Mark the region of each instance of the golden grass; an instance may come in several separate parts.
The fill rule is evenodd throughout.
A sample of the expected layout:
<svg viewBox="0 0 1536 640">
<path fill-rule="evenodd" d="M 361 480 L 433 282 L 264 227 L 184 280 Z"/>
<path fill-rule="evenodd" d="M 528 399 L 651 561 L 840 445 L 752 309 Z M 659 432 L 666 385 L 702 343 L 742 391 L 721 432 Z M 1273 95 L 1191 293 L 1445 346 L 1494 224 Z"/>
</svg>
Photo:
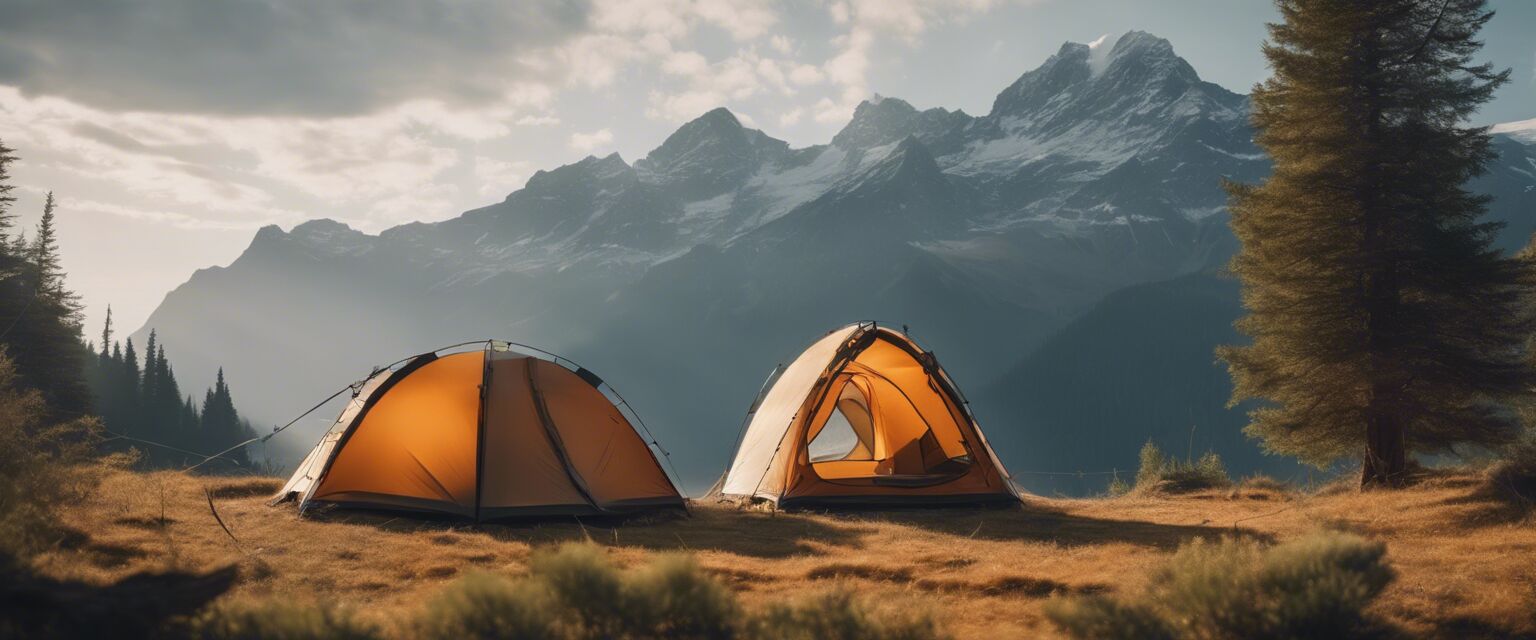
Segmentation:
<svg viewBox="0 0 1536 640">
<path fill-rule="evenodd" d="M 38 566 L 50 575 L 106 582 L 143 569 L 209 569 L 233 562 L 242 566 L 242 580 L 229 597 L 237 601 L 271 598 L 340 606 L 397 633 L 445 583 L 476 570 L 523 575 L 533 549 L 566 541 L 592 539 L 620 566 L 637 567 L 658 552 L 685 551 L 739 594 L 747 607 L 762 608 L 836 586 L 851 587 L 877 607 L 929 611 L 956 637 L 1055 637 L 1057 632 L 1042 616 L 1042 604 L 1054 594 L 1110 593 L 1134 589 L 1183 542 L 1235 534 L 1267 542 L 1292 539 L 1319 528 L 1346 530 L 1385 543 L 1397 577 L 1371 611 L 1410 635 L 1435 637 L 1536 636 L 1536 525 L 1478 490 L 1480 479 L 1469 474 L 1434 478 L 1404 491 L 1308 495 L 1255 486 L 1177 496 L 1071 500 L 1030 497 L 1022 508 L 791 514 L 701 504 L 690 517 L 640 519 L 619 524 L 566 522 L 513 525 L 473 525 L 370 514 L 337 513 L 318 519 L 298 518 L 292 505 L 269 507 L 264 503 L 278 480 L 198 478 L 169 473 L 115 472 L 85 503 L 62 512 L 63 524 L 85 533 L 77 543 L 42 554 Z M 233 537 L 225 533 L 209 511 L 209 495 Z"/>
</svg>

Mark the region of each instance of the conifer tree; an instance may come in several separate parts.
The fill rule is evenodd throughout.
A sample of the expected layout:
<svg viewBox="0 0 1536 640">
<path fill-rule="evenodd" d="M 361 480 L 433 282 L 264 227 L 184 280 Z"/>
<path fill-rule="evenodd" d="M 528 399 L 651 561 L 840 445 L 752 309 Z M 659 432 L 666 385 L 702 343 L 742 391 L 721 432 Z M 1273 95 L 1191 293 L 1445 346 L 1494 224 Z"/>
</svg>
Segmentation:
<svg viewBox="0 0 1536 640">
<path fill-rule="evenodd" d="M 235 408 L 230 390 L 226 382 L 222 368 L 217 373 L 215 385 L 206 392 L 202 409 L 201 422 L 207 449 L 211 452 L 220 451 L 250 438 L 250 428 L 241 420 Z M 248 459 L 243 449 L 227 453 L 221 468 L 247 467 Z"/>
<path fill-rule="evenodd" d="M 10 210 L 16 199 L 11 193 L 14 187 L 9 182 L 10 177 L 8 172 L 10 164 L 18 159 L 14 154 L 14 150 L 5 146 L 0 140 L 0 253 L 6 253 L 9 247 L 10 235 L 14 226 L 15 215 Z"/>
<path fill-rule="evenodd" d="M 1486 130 L 1463 125 L 1509 74 L 1472 61 L 1481 45 L 1474 36 L 1491 16 L 1482 0 L 1277 0 L 1283 21 L 1273 25 L 1263 50 L 1274 74 L 1251 95 L 1258 142 L 1274 160 L 1273 175 L 1260 185 L 1229 185 L 1233 229 L 1243 246 L 1231 265 L 1243 284 L 1244 316 L 1237 327 L 1253 339 L 1251 345 L 1220 349 L 1235 381 L 1233 402 L 1260 399 L 1247 430 L 1270 450 L 1322 465 L 1346 456 L 1361 456 L 1363 486 L 1400 485 L 1411 454 L 1454 452 L 1464 445 L 1493 445 L 1513 436 L 1517 426 L 1502 402 L 1532 385 L 1523 342 L 1534 326 L 1525 302 L 1532 288 L 1526 265 L 1491 248 L 1496 225 L 1481 220 L 1487 201 L 1464 187 L 1492 158 Z"/>
<path fill-rule="evenodd" d="M 150 329 L 145 348 L 145 358 L 138 392 L 140 396 L 146 400 L 147 406 L 151 407 L 155 404 L 154 400 L 159 394 L 158 390 L 159 374 L 157 362 L 157 337 L 155 329 Z"/>
<path fill-rule="evenodd" d="M 10 211 L 16 199 L 11 193 L 14 188 L 9 182 L 9 165 L 17 159 L 13 150 L 0 143 L 0 344 L 19 321 L 28 299 L 21 279 L 25 253 L 25 240 L 18 246 L 12 234 L 15 227 L 15 214 Z"/>
<path fill-rule="evenodd" d="M 13 358 L 23 383 L 41 393 L 54 417 L 67 418 L 83 415 L 90 409 L 89 391 L 84 380 L 84 355 L 81 342 L 81 310 L 78 297 L 65 286 L 55 225 L 56 203 L 51 192 L 45 201 L 42 217 L 33 240 L 22 249 L 20 266 L 0 286 L 0 313 L 9 315 L 9 322 L 0 328 L 0 342 Z M 13 243 L 12 254 L 19 249 Z"/>
<path fill-rule="evenodd" d="M 65 274 L 59 253 L 59 244 L 57 236 L 55 212 L 56 204 L 52 191 L 46 194 L 43 213 L 38 225 L 36 235 L 31 246 L 33 267 L 36 271 L 37 287 L 40 294 L 46 299 L 59 307 L 58 311 L 64 314 L 77 326 L 80 312 L 77 296 L 66 289 L 65 282 Z"/>
<path fill-rule="evenodd" d="M 109 349 L 111 341 L 113 327 L 112 318 L 112 310 L 109 304 L 106 310 L 106 315 L 103 327 L 100 357 L 106 360 L 109 356 Z"/>
<path fill-rule="evenodd" d="M 123 418 L 117 426 L 107 422 L 108 429 L 120 429 L 127 434 L 137 436 L 145 435 L 139 413 L 140 383 L 140 369 L 138 359 L 132 338 L 128 337 L 125 341 L 116 387 L 117 391 L 123 402 L 120 411 Z"/>
</svg>

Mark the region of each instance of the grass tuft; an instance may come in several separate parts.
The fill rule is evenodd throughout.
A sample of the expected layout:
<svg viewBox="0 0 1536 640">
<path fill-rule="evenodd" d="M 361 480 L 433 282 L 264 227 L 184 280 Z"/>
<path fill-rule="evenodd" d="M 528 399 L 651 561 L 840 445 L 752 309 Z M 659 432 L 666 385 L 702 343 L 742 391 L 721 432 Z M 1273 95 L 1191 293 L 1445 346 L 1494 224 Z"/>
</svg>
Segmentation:
<svg viewBox="0 0 1536 640">
<path fill-rule="evenodd" d="M 419 637 L 430 640 L 517 638 L 531 640 L 565 638 L 556 616 L 555 599 L 544 584 L 534 581 L 515 581 L 488 573 L 473 573 L 447 586 L 428 602 L 415 622 Z"/>
<path fill-rule="evenodd" d="M 1274 478 L 1270 476 L 1262 474 L 1245 477 L 1238 483 L 1241 488 L 1259 491 L 1265 491 L 1284 494 L 1294 491 L 1295 487 L 1289 483 Z"/>
<path fill-rule="evenodd" d="M 1182 461 L 1169 457 L 1150 439 L 1142 448 L 1139 455 L 1139 466 L 1134 485 L 1129 491 L 1138 494 L 1175 494 L 1230 487 L 1232 482 L 1219 455 L 1209 451 L 1194 461 Z M 1111 487 L 1112 491 L 1124 487 Z"/>
<path fill-rule="evenodd" d="M 771 606 L 762 614 L 749 622 L 746 636 L 754 640 L 924 640 L 944 637 L 932 617 L 924 614 L 900 611 L 874 611 L 846 592 L 832 592 L 810 596 L 796 604 L 779 604 Z"/>
<path fill-rule="evenodd" d="M 628 599 L 643 629 L 665 638 L 724 638 L 734 636 L 734 626 L 740 617 L 740 608 L 733 593 L 701 569 L 691 557 L 680 555 L 665 555 L 631 574 L 627 581 Z"/>
<path fill-rule="evenodd" d="M 323 608 L 307 604 L 293 604 L 276 601 L 258 603 L 225 603 L 214 606 L 191 622 L 187 637 L 198 640 L 373 640 L 383 637 L 377 628 L 357 620 L 344 610 Z"/>
<path fill-rule="evenodd" d="M 1149 607 L 1141 603 L 1097 596 L 1056 598 L 1047 602 L 1044 610 L 1047 617 L 1072 638 L 1159 640 L 1172 640 L 1178 637 L 1171 624 Z"/>
<path fill-rule="evenodd" d="M 1266 549 L 1252 541 L 1228 539 L 1214 544 L 1199 539 L 1180 548 L 1165 566 L 1155 571 L 1145 591 L 1130 598 L 1091 596 L 1052 600 L 1045 609 L 1046 616 L 1070 636 L 1080 638 L 1269 638 L 1360 637 L 1371 629 L 1363 611 L 1394 578 L 1394 573 L 1384 562 L 1385 546 L 1348 533 L 1320 532 Z"/>
<path fill-rule="evenodd" d="M 760 615 L 745 615 L 733 593 L 684 555 L 663 555 L 642 568 L 622 572 L 608 561 L 600 548 L 592 544 L 568 544 L 533 558 L 530 575 L 516 579 L 488 574 L 475 574 L 455 582 L 430 601 L 415 623 L 416 635 L 427 639 L 496 638 L 591 640 L 606 638 L 680 638 L 684 639 L 777 638 L 837 638 L 877 640 L 926 640 L 941 637 L 932 619 L 904 613 L 877 616 L 848 594 L 836 592 L 801 604 L 773 606 Z"/>
<path fill-rule="evenodd" d="M 1536 505 L 1536 430 L 1529 433 L 1505 450 L 1501 458 L 1487 469 L 1484 481 L 1486 490 L 1515 504 L 1524 512 L 1531 512 Z"/>
</svg>

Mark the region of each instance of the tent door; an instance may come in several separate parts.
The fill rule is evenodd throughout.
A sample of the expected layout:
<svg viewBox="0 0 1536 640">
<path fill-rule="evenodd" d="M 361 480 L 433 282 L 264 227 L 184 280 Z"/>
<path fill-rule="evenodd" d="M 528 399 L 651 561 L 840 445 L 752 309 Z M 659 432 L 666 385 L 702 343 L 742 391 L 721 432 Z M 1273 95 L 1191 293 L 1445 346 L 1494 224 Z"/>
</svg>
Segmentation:
<svg viewBox="0 0 1536 640">
<path fill-rule="evenodd" d="M 821 479 L 837 483 L 900 486 L 930 486 L 955 479 L 968 471 L 971 461 L 968 456 L 953 459 L 947 456 L 922 417 L 910 412 L 881 410 L 883 398 L 868 393 L 882 387 L 876 381 L 862 374 L 846 374 L 827 418 L 812 433 L 805 447 L 812 472 Z"/>
</svg>

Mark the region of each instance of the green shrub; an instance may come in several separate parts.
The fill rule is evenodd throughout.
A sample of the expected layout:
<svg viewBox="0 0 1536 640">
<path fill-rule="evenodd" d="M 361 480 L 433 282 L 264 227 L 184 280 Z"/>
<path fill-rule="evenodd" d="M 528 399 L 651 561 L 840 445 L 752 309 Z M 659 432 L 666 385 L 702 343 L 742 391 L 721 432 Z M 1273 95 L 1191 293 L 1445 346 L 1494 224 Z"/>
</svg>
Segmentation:
<svg viewBox="0 0 1536 640">
<path fill-rule="evenodd" d="M 531 579 L 547 589 L 566 620 L 577 632 L 576 637 L 606 638 L 619 637 L 626 627 L 637 626 L 639 621 L 629 619 L 632 610 L 622 575 L 604 556 L 601 548 L 591 544 L 566 544 L 551 552 L 536 555 L 531 564 Z"/>
<path fill-rule="evenodd" d="M 1536 431 L 1529 431 L 1521 438 L 1504 450 L 1501 456 L 1488 470 L 1486 476 L 1488 487 L 1498 494 L 1515 501 L 1528 508 L 1536 502 Z"/>
<path fill-rule="evenodd" d="M 1127 482 L 1116 473 L 1111 479 L 1106 491 L 1107 495 L 1111 497 L 1116 497 L 1126 495 L 1132 491 L 1133 485 Z"/>
<path fill-rule="evenodd" d="M 761 615 L 749 622 L 747 636 L 755 640 L 924 640 L 943 637 L 933 619 L 929 616 L 897 611 L 875 612 L 863 605 L 847 592 L 833 592 L 812 596 L 794 605 L 778 604 L 771 606 Z"/>
<path fill-rule="evenodd" d="M 734 594 L 699 568 L 691 557 L 669 554 L 630 574 L 626 584 L 631 610 L 641 629 L 666 638 L 722 638 L 732 636 L 741 615 Z"/>
<path fill-rule="evenodd" d="M 1157 640 L 1172 640 L 1177 637 L 1171 625 L 1147 606 L 1137 603 L 1129 603 L 1108 597 L 1096 596 L 1084 596 L 1071 598 L 1053 598 L 1045 603 L 1045 615 L 1069 636 L 1076 638 Z"/>
<path fill-rule="evenodd" d="M 1287 493 L 1293 491 L 1294 487 L 1290 484 L 1284 481 L 1265 475 L 1255 475 L 1243 478 L 1239 484 L 1242 488 L 1263 491 L 1271 491 L 1281 493 Z"/>
<path fill-rule="evenodd" d="M 23 559 L 57 541 L 62 534 L 52 513 L 54 507 L 82 496 L 96 482 L 96 474 L 81 464 L 91 459 L 98 437 L 100 424 L 92 417 L 61 424 L 48 424 L 47 409 L 40 393 L 19 387 L 18 375 L 10 358 L 0 350 L 0 554 Z"/>
<path fill-rule="evenodd" d="M 1096 596 L 1055 600 L 1046 607 L 1046 615 L 1066 633 L 1079 638 L 1189 637 L 1194 638 L 1343 638 L 1359 636 L 1368 626 L 1363 610 L 1395 577 L 1383 561 L 1385 546 L 1347 533 L 1321 532 L 1266 549 L 1251 541 L 1229 540 L 1210 544 L 1199 539 L 1179 549 L 1164 567 L 1154 572 L 1146 591 L 1126 600 Z"/>
<path fill-rule="evenodd" d="M 482 639 L 515 638 L 529 640 L 549 639 L 553 640 L 567 637 L 567 633 L 559 627 L 554 602 L 545 585 L 532 581 L 515 581 L 488 573 L 473 573 L 446 587 L 428 602 L 416 622 L 417 636 L 428 639 Z"/>
<path fill-rule="evenodd" d="M 1143 446 L 1139 453 L 1139 465 L 1135 485 L 1139 487 L 1153 485 L 1161 479 L 1164 471 L 1169 465 L 1169 461 L 1163 452 L 1150 438 Z"/>
<path fill-rule="evenodd" d="M 501 638 L 574 640 L 608 638 L 734 638 L 740 615 L 734 595 L 685 556 L 664 556 L 639 569 L 626 572 L 614 567 L 595 544 L 572 544 L 535 556 L 528 577 L 514 579 L 487 574 L 465 576 L 430 601 L 415 626 L 423 638 Z"/>
<path fill-rule="evenodd" d="M 613 566 L 595 544 L 572 544 L 535 556 L 528 576 L 515 579 L 487 574 L 467 575 L 430 600 L 414 625 L 415 636 L 429 639 L 498 638 L 573 640 L 665 638 L 704 639 L 753 638 L 895 640 L 926 640 L 941 637 L 931 618 L 898 612 L 892 616 L 873 613 L 847 593 L 834 593 L 796 605 L 774 605 L 758 616 L 744 615 L 733 593 L 701 569 L 691 558 L 679 555 L 662 556 L 643 567 L 624 572 Z"/>
<path fill-rule="evenodd" d="M 1134 491 L 1141 493 L 1179 493 L 1228 487 L 1232 484 L 1221 458 L 1213 452 L 1207 452 L 1195 461 L 1182 461 L 1166 456 L 1156 444 L 1150 440 L 1141 448 L 1139 464 Z"/>
<path fill-rule="evenodd" d="M 382 637 L 378 629 L 357 620 L 342 610 L 325 609 L 318 606 L 271 601 L 258 604 L 224 604 L 215 606 L 192 621 L 189 636 L 201 640 L 371 640 Z"/>
</svg>

